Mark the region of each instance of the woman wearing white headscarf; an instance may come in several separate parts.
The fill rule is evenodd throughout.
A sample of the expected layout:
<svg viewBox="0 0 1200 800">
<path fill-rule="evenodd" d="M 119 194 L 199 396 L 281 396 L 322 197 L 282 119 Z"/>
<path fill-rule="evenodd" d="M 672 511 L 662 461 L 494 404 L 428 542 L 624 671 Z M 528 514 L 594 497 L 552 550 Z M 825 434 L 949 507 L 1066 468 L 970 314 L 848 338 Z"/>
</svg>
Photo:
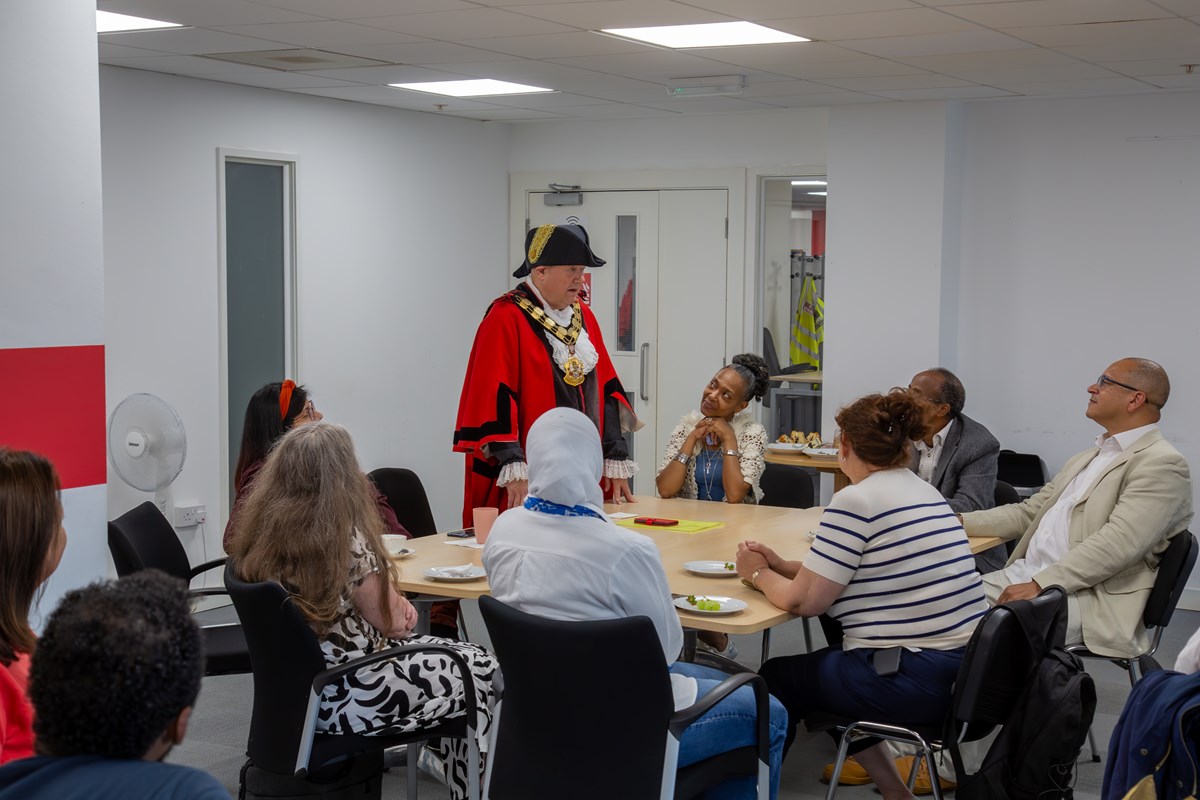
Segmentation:
<svg viewBox="0 0 1200 800">
<path fill-rule="evenodd" d="M 524 505 L 501 513 L 488 536 L 483 555 L 493 596 L 519 610 L 551 619 L 583 621 L 645 615 L 655 624 L 670 669 L 676 709 L 685 707 L 726 678 L 723 672 L 696 665 L 675 662 L 684 638 L 657 549 L 648 537 L 614 525 L 603 513 L 600 483 L 604 461 L 596 428 L 582 413 L 561 407 L 544 413 L 531 427 L 526 446 L 530 490 Z M 749 687 L 741 687 L 686 730 L 680 744 L 680 767 L 754 742 L 754 696 Z M 770 712 L 771 798 L 777 795 L 787 712 L 771 697 Z M 706 794 L 705 798 L 754 798 L 753 778 L 732 779 Z"/>
</svg>

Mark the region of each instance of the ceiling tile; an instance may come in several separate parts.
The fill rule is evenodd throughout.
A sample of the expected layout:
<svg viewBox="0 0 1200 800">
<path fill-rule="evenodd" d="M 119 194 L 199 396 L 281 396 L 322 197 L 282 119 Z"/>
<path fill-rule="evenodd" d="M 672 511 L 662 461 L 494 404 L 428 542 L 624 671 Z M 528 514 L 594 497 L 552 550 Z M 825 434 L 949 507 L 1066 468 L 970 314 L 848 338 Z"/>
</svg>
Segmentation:
<svg viewBox="0 0 1200 800">
<path fill-rule="evenodd" d="M 729 74 L 728 65 L 691 55 L 674 51 L 654 49 L 635 54 L 552 59 L 553 62 L 584 69 L 642 79 L 653 78 L 699 76 Z"/>
<path fill-rule="evenodd" d="M 826 93 L 830 93 L 830 85 L 802 80 L 783 80 L 766 83 L 758 83 L 748 86 L 745 92 L 738 96 L 754 99 L 795 96 Z"/>
<path fill-rule="evenodd" d="M 398 31 L 428 38 L 459 42 L 506 36 L 543 34 L 573 31 L 570 27 L 509 11 L 489 8 L 474 8 L 460 11 L 411 14 L 372 18 L 369 24 L 378 27 Z"/>
<path fill-rule="evenodd" d="M 124 58 L 106 59 L 103 63 L 118 66 L 187 76 L 214 77 L 229 74 L 250 74 L 274 71 L 250 65 L 228 62 L 194 56 L 169 55 L 149 58 Z"/>
<path fill-rule="evenodd" d="M 478 7 L 477 3 L 464 0 L 390 0 L 314 0 L 253 0 L 261 4 L 334 19 L 353 19 L 369 17 L 391 16 L 401 13 L 417 13 L 473 9 Z M 196 0 L 181 0 L 185 2 L 196 2 Z"/>
<path fill-rule="evenodd" d="M 862 93 L 848 92 L 832 92 L 827 94 L 809 95 L 781 98 L 765 98 L 761 100 L 762 103 L 783 108 L 816 107 L 870 103 L 891 102 L 890 98 L 886 98 Z"/>
<path fill-rule="evenodd" d="M 959 87 L 897 90 L 893 91 L 881 91 L 874 93 L 894 100 L 907 101 L 958 100 L 981 99 L 995 97 L 1013 96 L 1013 93 L 992 87 L 979 86 Z"/>
<path fill-rule="evenodd" d="M 1034 96 L 1043 95 L 1068 96 L 1091 94 L 1104 94 L 1155 91 L 1155 87 L 1133 79 L 1124 77 L 1074 81 L 1005 84 L 997 87 L 1018 94 Z"/>
<path fill-rule="evenodd" d="M 978 25 L 934 9 L 920 8 L 912 9 L 801 18 L 773 19 L 765 23 L 770 27 L 819 41 L 837 41 L 883 37 L 949 33 L 977 30 Z"/>
<path fill-rule="evenodd" d="M 568 112 L 574 117 L 584 119 L 630 119 L 676 117 L 681 114 L 677 111 L 672 111 L 633 104 L 621 103 L 608 103 L 610 104 L 572 107 Z"/>
<path fill-rule="evenodd" d="M 564 33 L 476 39 L 471 42 L 474 47 L 531 59 L 542 59 L 645 52 L 647 46 L 624 39 L 590 32 L 577 31 Z"/>
<path fill-rule="evenodd" d="M 296 46 L 332 50 L 355 45 L 374 45 L 398 43 L 413 38 L 402 33 L 342 21 L 320 21 L 313 22 L 234 26 L 215 28 L 225 32 L 271 40 Z"/>
<path fill-rule="evenodd" d="M 595 31 L 607 28 L 617 28 L 724 22 L 741 18 L 711 11 L 669 0 L 600 0 L 599 2 L 542 4 L 514 9 L 530 16 L 585 30 Z"/>
<path fill-rule="evenodd" d="M 821 82 L 843 89 L 875 93 L 884 91 L 971 86 L 971 82 L 936 74 L 929 73 L 922 75 L 864 77 L 856 78 L 839 78 L 827 79 Z"/>
<path fill-rule="evenodd" d="M 300 93 L 359 102 L 364 102 L 436 113 L 438 104 L 443 106 L 443 110 L 486 110 L 498 108 L 489 104 L 463 99 L 445 97 L 425 96 L 384 86 L 356 86 L 358 87 L 295 89 Z"/>
<path fill-rule="evenodd" d="M 1118 21 L 1154 19 L 1171 17 L 1172 13 L 1143 0 L 1025 0 L 1024 2 L 992 3 L 955 7 L 953 14 L 991 28 L 1011 28 L 1031 26 L 1066 25 Z"/>
<path fill-rule="evenodd" d="M 817 42 L 806 42 L 802 43 L 785 43 L 768 45 L 694 49 L 686 49 L 681 51 L 724 63 L 743 65 L 752 68 L 769 69 L 775 65 L 782 65 L 837 61 L 854 61 L 863 59 L 863 54 L 832 44 Z"/>
<path fill-rule="evenodd" d="M 1022 2 L 1026 0 L 920 0 L 923 5 L 933 7 L 954 7 L 987 3 L 999 3 Z"/>
<path fill-rule="evenodd" d="M 199 27 L 262 23 L 278 23 L 312 21 L 321 17 L 242 0 L 205 0 L 201 3 L 194 0 L 97 0 L 96 6 L 98 10 L 144 17 Z"/>
<path fill-rule="evenodd" d="M 462 77 L 445 71 L 407 65 L 390 65 L 386 66 L 336 69 L 326 70 L 304 70 L 303 74 L 330 78 L 386 87 L 389 83 L 455 80 Z"/>
<path fill-rule="evenodd" d="M 711 97 L 664 98 L 664 102 L 642 104 L 665 110 L 677 110 L 687 113 L 712 113 L 763 110 L 764 106 L 758 103 L 735 97 L 721 96 Z"/>
<path fill-rule="evenodd" d="M 1200 15 L 1200 0 L 1155 0 L 1156 4 L 1174 13 L 1184 16 Z"/>
<path fill-rule="evenodd" d="M 1014 50 L 1000 50 L 980 52 L 908 57 L 898 59 L 906 64 L 932 71 L 953 74 L 966 71 L 1031 67 L 1057 64 L 1078 63 L 1076 59 L 1055 51 L 1039 48 L 1026 48 Z"/>
<path fill-rule="evenodd" d="M 1131 77 L 1154 76 L 1160 77 L 1167 76 L 1187 76 L 1182 64 L 1199 62 L 1189 62 L 1176 58 L 1163 58 L 1132 61 L 1118 61 L 1102 63 L 1101 65 L 1115 72 Z M 1200 76 L 1200 66 L 1197 66 L 1191 77 Z"/>
<path fill-rule="evenodd" d="M 1148 76 L 1142 77 L 1141 80 L 1159 87 L 1167 89 L 1185 89 L 1200 90 L 1200 73 L 1195 73 L 1191 75 L 1180 74 L 1170 75 Z"/>
<path fill-rule="evenodd" d="M 1031 82 L 1064 81 L 1083 80 L 1115 77 L 1113 72 L 1100 66 L 1079 62 L 1009 69 L 955 72 L 956 76 L 974 83 L 996 85 Z"/>
<path fill-rule="evenodd" d="M 164 55 L 161 51 L 156 51 L 147 49 L 107 43 L 101 38 L 98 44 L 98 53 L 101 61 L 107 58 L 125 58 L 148 57 Z"/>
<path fill-rule="evenodd" d="M 840 43 L 843 47 L 876 56 L 901 58 L 905 57 L 998 50 L 1010 50 L 1034 46 L 1015 38 L 993 31 L 979 30 L 953 33 L 893 37 L 844 41 Z"/>
<path fill-rule="evenodd" d="M 884 59 L 865 59 L 857 61 L 834 62 L 799 65 L 794 68 L 776 68 L 780 71 L 787 70 L 786 74 L 796 77 L 817 81 L 823 81 L 829 78 L 840 78 L 926 74 L 926 70 Z"/>
<path fill-rule="evenodd" d="M 601 104 L 612 102 L 606 99 L 577 94 L 558 92 L 534 94 L 501 96 L 486 98 L 489 103 L 503 107 L 516 107 L 532 109 L 554 110 L 561 107 L 566 107 Z"/>
<path fill-rule="evenodd" d="M 284 45 L 278 42 L 197 28 L 177 29 L 121 33 L 99 34 L 99 40 L 111 44 L 125 45 L 178 54 L 196 54 L 277 49 Z"/>
<path fill-rule="evenodd" d="M 498 120 L 503 121 L 521 121 L 554 119 L 558 120 L 570 118 L 559 113 L 546 111 L 515 108 L 496 108 L 485 111 L 448 111 L 442 112 L 443 116 L 464 117 L 488 121 Z"/>
<path fill-rule="evenodd" d="M 806 0 L 802 4 L 794 0 L 687 0 L 690 5 L 726 14 L 742 19 L 759 22 L 766 20 L 854 13 L 900 9 L 919 8 L 918 3 L 907 0 Z"/>
<path fill-rule="evenodd" d="M 1007 31 L 1015 36 L 1038 45 L 1055 48 L 1081 45 L 1114 44 L 1143 41 L 1166 41 L 1196 38 L 1200 31 L 1200 27 L 1176 18 L 1125 22 L 1114 22 L 1078 25 L 1048 26 L 1013 28 Z"/>
<path fill-rule="evenodd" d="M 360 84 L 321 77 L 290 72 L 264 71 L 255 73 L 223 75 L 221 81 L 272 89 L 287 90 L 301 88 L 328 88 L 356 86 Z"/>
<path fill-rule="evenodd" d="M 1056 51 L 1075 58 L 1095 62 L 1138 60 L 1145 60 L 1157 58 L 1179 58 L 1181 63 L 1192 61 L 1200 61 L 1200 37 L 1170 41 L 1132 42 L 1062 47 L 1056 48 Z"/>
<path fill-rule="evenodd" d="M 478 62 L 509 60 L 516 56 L 452 43 L 430 40 L 419 40 L 392 44 L 357 46 L 351 48 L 343 46 L 341 52 L 362 57 L 397 63 L 421 65 L 437 65 L 445 63 Z"/>
</svg>

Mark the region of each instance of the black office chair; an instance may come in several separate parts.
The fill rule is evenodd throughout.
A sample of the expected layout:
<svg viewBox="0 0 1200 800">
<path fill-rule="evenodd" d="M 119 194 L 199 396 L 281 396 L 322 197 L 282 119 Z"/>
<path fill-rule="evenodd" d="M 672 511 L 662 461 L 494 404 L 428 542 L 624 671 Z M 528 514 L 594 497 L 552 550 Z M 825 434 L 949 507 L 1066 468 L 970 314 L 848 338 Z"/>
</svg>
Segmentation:
<svg viewBox="0 0 1200 800">
<path fill-rule="evenodd" d="M 152 502 L 147 501 L 108 523 L 108 543 L 118 575 L 123 577 L 148 568 L 156 568 L 189 584 L 194 578 L 225 563 L 225 558 L 211 560 L 193 568 L 173 527 Z M 237 623 L 205 624 L 199 618 L 206 660 L 205 675 L 245 674 L 252 670 L 242 627 Z M 227 595 L 226 588 L 188 588 L 192 597 Z"/>
<path fill-rule="evenodd" d="M 814 366 L 810 364 L 789 365 L 785 368 L 781 365 L 770 328 L 763 327 L 763 358 L 767 365 L 769 375 L 790 375 L 815 370 Z M 764 408 L 770 408 L 770 392 L 762 400 Z M 770 388 L 778 387 L 782 382 L 774 381 L 769 384 Z"/>
<path fill-rule="evenodd" d="M 385 498 L 400 522 L 413 537 L 423 537 L 437 532 L 437 528 L 425 490 L 419 476 L 411 470 L 404 468 L 379 468 L 370 472 L 368 476 Z"/>
<path fill-rule="evenodd" d="M 811 474 L 796 466 L 767 463 L 760 479 L 760 488 L 764 491 L 760 504 L 766 506 L 794 508 L 802 509 L 811 508 L 816 504 L 814 483 Z M 771 629 L 763 629 L 762 651 L 761 656 L 763 664 L 769 656 Z M 807 652 L 812 652 L 810 618 L 804 618 L 802 624 Z"/>
<path fill-rule="evenodd" d="M 1016 613 L 1007 605 L 993 607 L 981 618 L 969 643 L 952 690 L 951 708 L 945 724 L 937 728 L 917 731 L 883 723 L 863 721 L 836 725 L 843 729 L 832 775 L 839 775 L 846 759 L 848 746 L 855 738 L 866 737 L 902 742 L 919 748 L 908 781 L 910 790 L 923 758 L 927 763 L 934 800 L 942 800 L 940 781 L 933 756 L 934 748 L 944 748 L 950 752 L 960 783 L 967 774 L 959 749 L 960 743 L 980 740 L 1006 721 L 1014 704 L 1026 688 L 1043 653 L 1032 651 L 1030 641 Z M 1066 594 L 1060 587 L 1050 586 L 1032 600 L 1015 602 L 1027 604 L 1044 641 L 1051 642 L 1053 637 L 1065 631 Z M 838 786 L 838 780 L 831 780 L 825 800 L 833 800 Z M 815 715 L 815 721 L 805 721 L 811 731 L 822 726 L 821 715 Z M 825 718 L 825 727 L 832 727 Z"/>
<path fill-rule="evenodd" d="M 997 479 L 1019 489 L 1018 494 L 1032 495 L 1048 481 L 1045 461 L 1038 454 L 1017 453 L 1006 448 L 999 451 Z"/>
<path fill-rule="evenodd" d="M 274 582 L 247 583 L 238 578 L 230 562 L 225 567 L 225 582 L 243 623 L 253 665 L 254 691 L 247 754 L 251 765 L 269 773 L 323 782 L 331 770 L 338 769 L 346 758 L 372 753 L 378 772 L 383 768 L 382 750 L 406 743 L 408 747 L 408 798 L 415 800 L 419 743 L 439 737 L 464 738 L 468 745 L 469 794 L 472 800 L 479 799 L 479 755 L 475 738 L 476 696 L 472 675 L 463 657 L 449 646 L 422 644 L 388 648 L 328 669 L 321 647 L 311 627 L 282 586 Z M 346 675 L 367 665 L 405 653 L 439 653 L 451 659 L 463 683 L 465 714 L 419 731 L 390 735 L 326 734 L 315 729 L 323 690 Z"/>
<path fill-rule="evenodd" d="M 997 480 L 994 491 L 994 506 L 998 506 L 1010 504 L 1018 504 L 1022 502 L 1022 498 L 1014 487 L 1010 484 L 1001 480 Z M 1013 538 L 1004 542 L 1003 545 L 1008 556 L 1011 557 L 1015 549 L 1018 539 Z"/>
<path fill-rule="evenodd" d="M 437 528 L 426 492 L 418 475 L 408 468 L 376 468 L 367 475 L 387 500 L 398 520 L 414 538 L 424 537 L 437 533 Z M 453 604 L 463 638 L 469 638 L 460 602 L 456 600 L 433 599 L 426 597 L 415 596 L 409 598 L 423 615 L 428 615 L 430 607 L 436 603 Z"/>
<path fill-rule="evenodd" d="M 485 595 L 479 604 L 506 681 L 494 748 L 489 760 L 485 794 L 491 800 L 528 800 L 532 798 L 571 798 L 577 800 L 692 798 L 727 778 L 739 775 L 757 776 L 759 800 L 769 797 L 768 695 L 764 679 L 748 672 L 729 677 L 687 709 L 674 711 L 670 680 L 658 635 L 647 617 L 577 622 L 551 620 L 521 612 Z M 751 684 L 757 701 L 757 746 L 737 749 L 677 770 L 678 744 L 685 729 L 725 696 L 744 684 Z M 616 663 L 610 656 L 615 652 L 622 654 Z"/>
</svg>

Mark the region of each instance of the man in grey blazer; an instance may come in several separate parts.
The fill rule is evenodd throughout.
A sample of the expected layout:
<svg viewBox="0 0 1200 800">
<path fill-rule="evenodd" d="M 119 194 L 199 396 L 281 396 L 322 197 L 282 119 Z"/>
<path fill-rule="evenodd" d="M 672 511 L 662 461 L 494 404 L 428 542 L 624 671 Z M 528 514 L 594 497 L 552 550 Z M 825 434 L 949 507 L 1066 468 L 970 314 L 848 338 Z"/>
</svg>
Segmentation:
<svg viewBox="0 0 1200 800">
<path fill-rule="evenodd" d="M 1060 585 L 1068 592 L 1068 644 L 1082 642 L 1095 654 L 1127 658 L 1144 652 L 1149 643 L 1140 619 L 1157 572 L 1159 558 L 1171 537 L 1187 528 L 1193 516 L 1191 477 L 1185 458 L 1160 434 L 1157 424 L 1169 394 L 1169 381 L 1162 367 L 1149 359 L 1127 358 L 1113 363 L 1090 387 L 1086 415 L 1105 429 L 1094 447 L 1075 456 L 1036 495 L 1021 503 L 961 515 L 969 535 L 988 535 L 1021 539 L 1004 569 L 982 576 L 990 601 L 1001 603 L 1034 596 L 1045 586 Z"/>
<path fill-rule="evenodd" d="M 909 391 L 927 400 L 926 421 L 930 429 L 924 440 L 917 440 L 915 458 L 911 469 L 939 490 L 953 511 L 961 513 L 993 508 L 998 465 L 999 442 L 984 426 L 962 413 L 967 394 L 959 378 L 946 368 L 935 368 L 918 373 L 910 380 Z M 1008 553 L 1002 544 L 975 556 L 976 570 L 985 573 L 1003 568 Z"/>
</svg>

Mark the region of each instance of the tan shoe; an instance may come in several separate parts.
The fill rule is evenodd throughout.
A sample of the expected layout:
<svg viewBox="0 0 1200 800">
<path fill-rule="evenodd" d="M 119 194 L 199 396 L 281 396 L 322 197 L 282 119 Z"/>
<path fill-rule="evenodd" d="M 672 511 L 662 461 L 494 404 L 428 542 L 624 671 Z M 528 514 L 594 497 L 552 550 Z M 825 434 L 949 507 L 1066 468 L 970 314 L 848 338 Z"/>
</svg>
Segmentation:
<svg viewBox="0 0 1200 800">
<path fill-rule="evenodd" d="M 921 759 L 919 770 L 912 790 L 915 795 L 922 796 L 932 794 L 932 785 L 928 766 L 925 760 Z M 912 770 L 914 755 L 895 758 L 895 764 L 900 774 L 901 780 L 906 782 Z M 939 775 L 940 786 L 943 792 L 952 791 L 957 788 L 957 784 Z"/>
<path fill-rule="evenodd" d="M 844 762 L 838 781 L 838 785 L 865 785 L 873 783 L 873 780 L 862 766 L 854 757 L 850 756 Z M 834 763 L 829 763 L 824 768 L 821 781 L 828 784 L 833 776 Z"/>
</svg>

